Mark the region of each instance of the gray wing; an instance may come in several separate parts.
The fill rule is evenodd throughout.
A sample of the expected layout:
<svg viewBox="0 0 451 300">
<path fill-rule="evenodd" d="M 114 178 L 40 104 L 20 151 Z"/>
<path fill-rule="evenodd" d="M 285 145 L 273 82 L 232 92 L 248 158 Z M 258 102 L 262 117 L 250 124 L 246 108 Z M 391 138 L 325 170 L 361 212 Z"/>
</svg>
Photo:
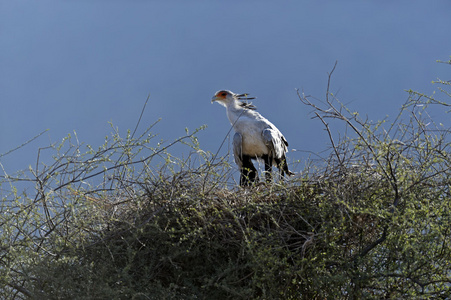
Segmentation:
<svg viewBox="0 0 451 300">
<path fill-rule="evenodd" d="M 233 152 L 236 164 L 237 164 L 240 169 L 242 166 L 242 135 L 236 132 L 233 138 Z"/>
<path fill-rule="evenodd" d="M 262 131 L 263 140 L 268 147 L 270 152 L 274 157 L 279 159 L 283 157 L 287 151 L 287 148 L 288 144 L 286 140 L 279 130 L 272 128 L 267 128 Z"/>
</svg>

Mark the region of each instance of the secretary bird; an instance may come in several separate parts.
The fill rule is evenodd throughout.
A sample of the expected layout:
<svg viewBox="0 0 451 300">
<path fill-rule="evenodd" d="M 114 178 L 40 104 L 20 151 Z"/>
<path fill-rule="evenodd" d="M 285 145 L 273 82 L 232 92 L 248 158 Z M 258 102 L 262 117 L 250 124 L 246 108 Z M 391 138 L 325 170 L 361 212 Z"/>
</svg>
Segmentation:
<svg viewBox="0 0 451 300">
<path fill-rule="evenodd" d="M 212 99 L 211 102 L 217 102 L 226 107 L 227 116 L 235 132 L 233 139 L 233 150 L 235 161 L 240 170 L 240 186 L 248 186 L 259 180 L 257 170 L 251 161 L 254 159 L 263 159 L 265 167 L 265 178 L 267 183 L 271 182 L 272 176 L 272 164 L 278 167 L 281 178 L 286 174 L 291 176 L 295 174 L 288 170 L 285 153 L 287 152 L 288 143 L 277 127 L 257 112 L 252 104 L 240 101 L 255 98 L 247 98 L 247 94 L 236 94 L 227 90 L 219 90 Z"/>
</svg>

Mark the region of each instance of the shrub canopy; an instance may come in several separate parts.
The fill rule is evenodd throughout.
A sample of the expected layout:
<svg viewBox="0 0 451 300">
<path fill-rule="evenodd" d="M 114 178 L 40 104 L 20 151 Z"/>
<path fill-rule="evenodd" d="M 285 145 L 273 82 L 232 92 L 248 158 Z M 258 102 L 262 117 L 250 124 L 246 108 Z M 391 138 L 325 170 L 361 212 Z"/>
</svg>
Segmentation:
<svg viewBox="0 0 451 300">
<path fill-rule="evenodd" d="M 0 234 L 0 299 L 314 299 L 449 298 L 451 283 L 451 207 L 450 182 L 451 174 L 450 127 L 427 115 L 430 109 L 450 110 L 446 101 L 409 90 L 409 98 L 394 121 L 371 123 L 345 107 L 327 88 L 326 99 L 320 101 L 297 93 L 301 102 L 311 108 L 313 116 L 319 119 L 330 138 L 330 154 L 320 160 L 310 160 L 295 179 L 243 189 L 231 185 L 235 170 L 227 157 L 217 157 L 200 149 L 194 131 L 168 145 L 156 142 L 150 126 L 139 138 L 130 132 L 124 139 L 116 132 L 98 149 L 81 146 L 70 136 L 60 145 L 53 147 L 54 161 L 50 164 L 38 163 L 36 168 L 15 176 L 1 176 Z M 184 158 L 174 157 L 168 150 L 182 144 L 189 147 L 191 155 Z M 32 182 L 34 190 L 19 192 L 14 186 L 21 181 Z M 338 136 L 332 128 L 335 121 L 345 124 L 348 134 Z M 449 82 L 439 81 L 440 91 L 449 96 Z"/>
</svg>

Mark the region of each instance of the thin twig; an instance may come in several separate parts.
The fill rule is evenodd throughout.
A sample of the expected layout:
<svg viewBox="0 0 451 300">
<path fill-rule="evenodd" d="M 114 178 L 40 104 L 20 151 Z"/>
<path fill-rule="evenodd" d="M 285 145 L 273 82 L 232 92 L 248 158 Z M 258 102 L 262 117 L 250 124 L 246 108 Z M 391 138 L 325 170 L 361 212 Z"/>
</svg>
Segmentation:
<svg viewBox="0 0 451 300">
<path fill-rule="evenodd" d="M 21 148 L 30 143 L 42 135 L 46 132 L 50 130 L 48 129 L 46 129 L 34 137 L 20 145 L 13 149 L 6 152 L 7 153 L 0 154 L 0 158 L 9 154 Z"/>
</svg>

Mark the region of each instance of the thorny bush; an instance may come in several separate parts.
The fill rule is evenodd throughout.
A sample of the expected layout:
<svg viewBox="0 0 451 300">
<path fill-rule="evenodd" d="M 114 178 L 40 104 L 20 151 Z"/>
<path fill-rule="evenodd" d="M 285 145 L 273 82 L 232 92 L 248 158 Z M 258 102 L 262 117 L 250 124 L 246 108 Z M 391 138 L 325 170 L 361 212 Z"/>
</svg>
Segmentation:
<svg viewBox="0 0 451 300">
<path fill-rule="evenodd" d="M 70 137 L 55 149 L 54 161 L 51 165 L 38 164 L 28 178 L 3 175 L 1 179 L 2 188 L 0 246 L 0 298 L 5 299 L 310 299 L 450 298 L 451 250 L 450 128 L 427 116 L 430 107 L 450 108 L 444 100 L 410 91 L 410 97 L 392 124 L 383 121 L 372 124 L 347 108 L 329 91 L 331 71 L 326 97 L 323 102 L 298 92 L 299 98 L 323 124 L 330 139 L 331 153 L 321 162 L 311 161 L 295 180 L 242 189 L 232 185 L 234 170 L 225 156 L 220 158 L 201 150 L 193 132 L 169 144 L 155 143 L 150 128 L 137 138 L 130 132 L 125 139 L 116 132 L 97 150 L 87 147 L 86 151 Z M 36 186 L 33 193 L 19 193 L 13 185 L 20 180 L 29 180 Z M 189 147 L 191 154 L 185 158 L 176 158 L 168 150 L 182 143 Z M 343 122 L 349 133 L 338 140 L 329 120 Z M 440 91 L 449 96 L 449 82 L 439 80 Z"/>
</svg>

